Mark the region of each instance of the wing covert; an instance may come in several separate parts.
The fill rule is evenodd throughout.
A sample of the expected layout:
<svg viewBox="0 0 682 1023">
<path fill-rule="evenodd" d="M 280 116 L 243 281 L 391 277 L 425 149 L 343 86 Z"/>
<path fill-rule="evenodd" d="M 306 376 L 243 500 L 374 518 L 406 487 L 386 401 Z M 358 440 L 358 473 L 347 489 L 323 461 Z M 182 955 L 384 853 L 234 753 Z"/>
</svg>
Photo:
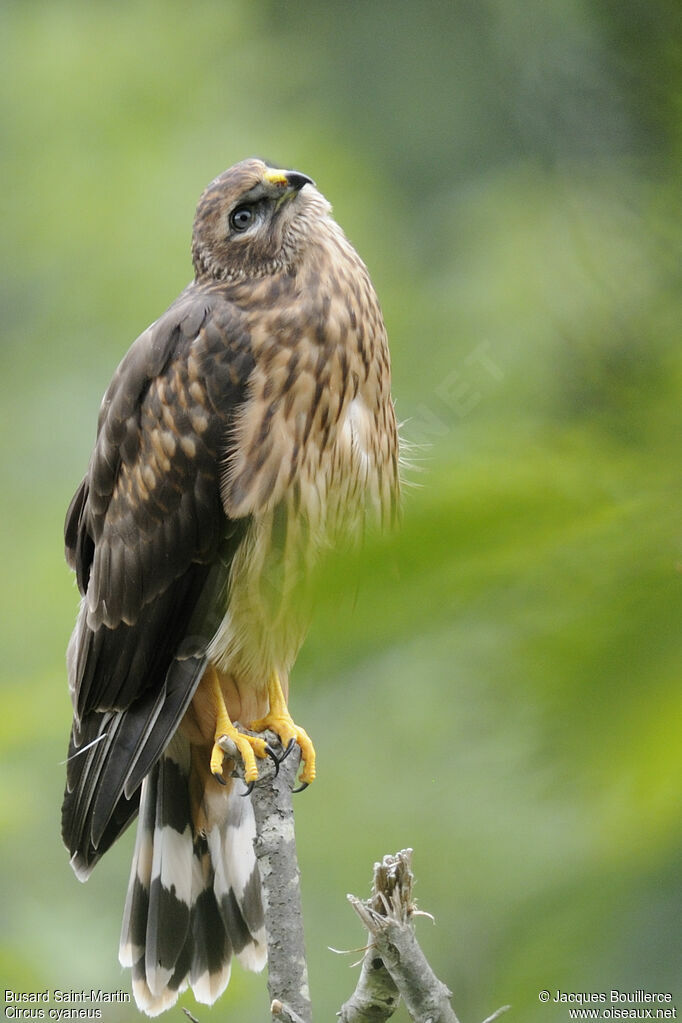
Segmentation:
<svg viewBox="0 0 682 1023">
<path fill-rule="evenodd" d="M 217 627 L 231 559 L 243 535 L 245 520 L 227 520 L 220 499 L 220 468 L 234 415 L 244 398 L 252 366 L 248 334 L 231 304 L 190 286 L 165 314 L 137 339 L 120 365 L 104 397 L 99 417 L 97 439 L 88 470 L 67 511 L 65 530 L 66 559 L 75 572 L 83 603 L 67 654 L 69 681 L 75 714 L 63 817 L 64 839 L 85 872 L 137 812 L 137 786 L 175 730 L 201 675 L 205 649 Z"/>
</svg>

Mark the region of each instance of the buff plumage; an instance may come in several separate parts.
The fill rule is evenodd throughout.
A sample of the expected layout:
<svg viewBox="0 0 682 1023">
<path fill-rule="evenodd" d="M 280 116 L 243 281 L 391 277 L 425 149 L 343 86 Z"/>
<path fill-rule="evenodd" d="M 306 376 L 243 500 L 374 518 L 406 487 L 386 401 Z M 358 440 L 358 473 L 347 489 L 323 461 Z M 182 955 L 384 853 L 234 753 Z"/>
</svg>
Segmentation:
<svg viewBox="0 0 682 1023">
<path fill-rule="evenodd" d="M 76 572 L 82 601 L 67 657 L 74 714 L 62 829 L 75 871 L 82 880 L 138 812 L 140 817 L 121 943 L 120 961 L 133 970 L 133 987 L 139 1006 L 152 1015 L 170 1006 L 189 983 L 200 1001 L 213 1002 L 227 984 L 233 954 L 251 969 L 264 964 L 264 937 L 250 803 L 223 764 L 216 740 L 235 722 L 261 721 L 301 744 L 310 781 L 312 748 L 286 711 L 289 676 L 308 625 L 305 581 L 325 548 L 357 530 L 369 515 L 386 524 L 396 516 L 399 492 L 397 431 L 390 393 L 390 362 L 382 316 L 367 270 L 331 216 L 330 206 L 308 177 L 297 172 L 278 171 L 253 158 L 231 168 L 209 185 L 197 206 L 192 245 L 195 279 L 163 315 L 132 344 L 104 397 L 90 466 L 68 510 L 65 531 L 67 559 Z M 253 785 L 263 748 L 249 739 L 247 775 Z"/>
</svg>

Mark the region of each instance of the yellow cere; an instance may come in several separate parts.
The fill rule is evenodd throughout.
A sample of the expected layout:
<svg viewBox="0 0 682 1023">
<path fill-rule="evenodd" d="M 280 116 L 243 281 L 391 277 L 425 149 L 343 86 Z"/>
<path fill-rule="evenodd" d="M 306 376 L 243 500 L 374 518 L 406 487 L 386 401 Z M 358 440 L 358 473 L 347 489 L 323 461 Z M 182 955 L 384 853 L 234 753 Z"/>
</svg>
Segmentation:
<svg viewBox="0 0 682 1023">
<path fill-rule="evenodd" d="M 269 184 L 276 185 L 282 185 L 286 186 L 288 183 L 285 171 L 270 169 L 265 174 L 265 179 Z"/>
</svg>

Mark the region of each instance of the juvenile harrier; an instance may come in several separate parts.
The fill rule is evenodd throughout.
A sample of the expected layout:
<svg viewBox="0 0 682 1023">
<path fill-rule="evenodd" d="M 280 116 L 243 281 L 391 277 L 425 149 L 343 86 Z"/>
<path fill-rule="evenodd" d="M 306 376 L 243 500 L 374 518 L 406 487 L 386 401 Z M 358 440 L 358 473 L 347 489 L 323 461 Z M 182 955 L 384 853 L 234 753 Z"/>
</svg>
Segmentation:
<svg viewBox="0 0 682 1023">
<path fill-rule="evenodd" d="M 198 1000 L 212 1004 L 228 981 L 233 953 L 249 968 L 260 969 L 266 958 L 260 888 L 252 841 L 255 830 L 248 792 L 258 776 L 257 759 L 272 753 L 264 739 L 242 734 L 233 721 L 261 732 L 268 728 L 302 748 L 302 785 L 315 779 L 315 749 L 287 711 L 288 679 L 307 627 L 303 581 L 323 547 L 362 524 L 368 514 L 392 520 L 398 497 L 398 446 L 385 327 L 366 268 L 330 215 L 330 206 L 308 176 L 249 159 L 224 172 L 207 187 L 198 204 L 191 241 L 195 278 L 164 314 L 138 338 L 122 361 L 103 399 L 91 464 L 66 513 L 66 558 L 75 572 L 83 600 L 66 656 L 74 716 L 61 830 L 81 881 L 139 811 L 140 818 L 122 930 L 120 961 L 132 969 L 134 998 L 152 1016 L 171 1006 L 189 982 Z M 217 739 L 231 736 L 244 760 L 246 787 L 232 779 Z"/>
</svg>

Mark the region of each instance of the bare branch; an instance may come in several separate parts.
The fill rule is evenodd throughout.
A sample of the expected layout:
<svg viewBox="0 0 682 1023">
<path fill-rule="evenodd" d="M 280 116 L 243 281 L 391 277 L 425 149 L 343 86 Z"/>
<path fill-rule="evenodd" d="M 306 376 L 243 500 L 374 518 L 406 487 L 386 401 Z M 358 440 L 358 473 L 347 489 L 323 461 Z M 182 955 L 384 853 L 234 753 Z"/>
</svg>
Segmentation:
<svg viewBox="0 0 682 1023">
<path fill-rule="evenodd" d="M 296 851 L 292 797 L 301 752 L 296 747 L 281 764 L 278 775 L 261 761 L 259 779 L 251 795 L 256 821 L 256 837 L 254 844 L 261 878 L 268 951 L 268 989 L 271 1001 L 271 1017 L 277 1023 L 311 1023 L 312 1018 L 305 951 L 300 892 L 300 879 Z M 280 750 L 281 746 L 274 735 L 266 733 L 268 741 L 274 750 Z"/>
<path fill-rule="evenodd" d="M 376 954 L 371 929 L 369 946 L 363 959 L 360 977 L 355 990 L 338 1014 L 341 1023 L 383 1023 L 391 1017 L 398 1007 L 400 995 L 394 980 L 386 968 L 382 958 Z M 377 913 L 386 913 L 386 899 L 398 888 L 404 887 L 403 904 L 411 905 L 411 873 L 404 869 L 409 860 L 410 850 L 395 857 L 386 857 L 374 866 L 372 894 L 368 903 Z M 354 905 L 360 901 L 349 895 L 348 900 Z"/>
<path fill-rule="evenodd" d="M 415 909 L 412 899 L 413 874 L 411 868 L 412 850 L 407 849 L 393 856 L 385 856 L 381 863 L 375 864 L 373 892 L 369 900 L 362 901 L 352 896 L 347 897 L 369 931 L 372 946 L 364 958 L 379 956 L 403 999 L 414 1023 L 459 1023 L 450 1003 L 451 992 L 434 974 L 415 937 L 411 921 Z M 389 1015 L 373 1016 L 349 1016 L 350 1023 L 368 1023 L 389 1018 Z"/>
<path fill-rule="evenodd" d="M 394 981 L 385 967 L 382 958 L 370 950 L 363 958 L 360 976 L 354 992 L 344 1004 L 337 1015 L 341 1023 L 383 1023 L 391 1017 L 398 1007 L 400 996 Z"/>
<path fill-rule="evenodd" d="M 415 938 L 413 917 L 427 914 L 417 910 L 412 900 L 413 875 L 411 867 L 412 849 L 406 849 L 375 864 L 371 898 L 363 901 L 349 894 L 348 899 L 370 934 L 356 989 L 337 1015 L 341 1023 L 386 1023 L 395 1012 L 402 996 L 413 1023 L 460 1023 L 450 1003 L 451 992 L 435 975 Z M 265 763 L 251 797 L 257 824 L 254 846 L 260 870 L 268 950 L 268 985 L 272 1023 L 312 1023 L 302 920 L 299 874 L 295 841 L 292 795 L 301 753 L 297 748 L 281 764 L 278 772 Z M 484 1022 L 492 1023 L 510 1007 L 504 1005 Z M 281 748 L 276 738 L 268 732 L 268 740 L 273 749 Z M 235 756 L 237 749 L 227 748 L 228 755 Z"/>
</svg>

